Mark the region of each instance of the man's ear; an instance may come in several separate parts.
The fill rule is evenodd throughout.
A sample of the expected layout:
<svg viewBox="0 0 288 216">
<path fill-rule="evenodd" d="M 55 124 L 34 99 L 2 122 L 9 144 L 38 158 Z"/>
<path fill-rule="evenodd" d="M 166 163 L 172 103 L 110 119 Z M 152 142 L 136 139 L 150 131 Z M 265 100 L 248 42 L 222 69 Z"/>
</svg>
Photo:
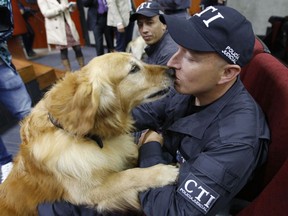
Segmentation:
<svg viewBox="0 0 288 216">
<path fill-rule="evenodd" d="M 235 65 L 229 64 L 225 66 L 224 67 L 224 71 L 218 83 L 219 84 L 223 84 L 231 81 L 237 77 L 241 71 L 241 67 L 239 65 Z"/>
<path fill-rule="evenodd" d="M 161 27 L 162 25 L 162 30 L 165 32 L 167 28 L 167 26 L 166 25 L 162 23 Z"/>
<path fill-rule="evenodd" d="M 95 122 L 96 115 L 100 102 L 101 85 L 95 82 L 94 84 L 90 82 L 88 76 L 83 74 L 79 74 L 80 72 L 75 73 L 67 74 L 63 80 L 59 81 L 59 83 L 46 94 L 45 99 L 45 105 L 48 111 L 58 122 L 64 129 L 72 134 L 83 136 L 89 133 L 94 126 Z"/>
</svg>

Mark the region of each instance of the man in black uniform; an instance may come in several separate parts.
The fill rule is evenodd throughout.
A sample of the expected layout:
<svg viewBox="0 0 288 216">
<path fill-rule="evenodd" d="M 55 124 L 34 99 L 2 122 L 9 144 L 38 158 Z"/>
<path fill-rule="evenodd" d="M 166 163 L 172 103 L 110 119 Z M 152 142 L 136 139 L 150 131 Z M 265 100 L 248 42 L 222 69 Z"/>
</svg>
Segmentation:
<svg viewBox="0 0 288 216">
<path fill-rule="evenodd" d="M 150 64 L 167 65 L 168 60 L 175 54 L 178 49 L 178 46 L 168 33 L 166 29 L 166 25 L 159 21 L 159 15 L 163 13 L 160 6 L 157 2 L 144 2 L 137 8 L 135 13 L 129 18 L 131 22 L 137 21 L 138 28 L 141 36 L 144 40 L 147 45 L 145 51 L 147 58 L 144 57 L 143 61 Z"/>
</svg>

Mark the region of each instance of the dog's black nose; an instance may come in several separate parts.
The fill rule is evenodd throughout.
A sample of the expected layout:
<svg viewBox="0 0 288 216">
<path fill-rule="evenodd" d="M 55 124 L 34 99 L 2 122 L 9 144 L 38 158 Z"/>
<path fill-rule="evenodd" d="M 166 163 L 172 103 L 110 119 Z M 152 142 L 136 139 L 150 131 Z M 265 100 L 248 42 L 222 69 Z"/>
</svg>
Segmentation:
<svg viewBox="0 0 288 216">
<path fill-rule="evenodd" d="M 166 73 L 169 77 L 174 78 L 175 78 L 175 69 L 172 68 L 168 68 L 166 71 Z"/>
</svg>

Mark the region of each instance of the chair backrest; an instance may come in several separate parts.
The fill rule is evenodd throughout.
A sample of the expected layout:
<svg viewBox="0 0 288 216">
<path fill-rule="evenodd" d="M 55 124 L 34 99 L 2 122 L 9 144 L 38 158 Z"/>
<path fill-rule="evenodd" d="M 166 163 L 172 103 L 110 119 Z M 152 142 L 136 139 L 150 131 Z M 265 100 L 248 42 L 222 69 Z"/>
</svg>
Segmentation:
<svg viewBox="0 0 288 216">
<path fill-rule="evenodd" d="M 269 49 L 265 43 L 258 37 L 256 35 L 254 49 L 253 54 L 253 56 L 254 58 L 257 54 L 262 53 L 271 53 Z"/>
<path fill-rule="evenodd" d="M 286 160 L 288 156 L 288 68 L 276 58 L 270 54 L 265 52 L 265 49 L 262 53 L 256 46 L 260 44 L 255 43 L 255 54 L 251 61 L 241 72 L 240 76 L 245 86 L 264 111 L 268 122 L 271 133 L 271 142 L 269 148 L 268 159 L 264 166 L 256 174 L 254 179 L 240 192 L 239 197 L 248 200 L 253 200 L 265 187 L 274 177 Z"/>
<path fill-rule="evenodd" d="M 239 216 L 269 216 L 273 215 L 282 216 L 288 216 L 288 207 L 287 203 L 288 197 L 288 179 L 287 175 L 288 171 L 288 158 L 279 171 L 272 180 L 255 200 L 245 208 L 236 215 Z"/>
</svg>

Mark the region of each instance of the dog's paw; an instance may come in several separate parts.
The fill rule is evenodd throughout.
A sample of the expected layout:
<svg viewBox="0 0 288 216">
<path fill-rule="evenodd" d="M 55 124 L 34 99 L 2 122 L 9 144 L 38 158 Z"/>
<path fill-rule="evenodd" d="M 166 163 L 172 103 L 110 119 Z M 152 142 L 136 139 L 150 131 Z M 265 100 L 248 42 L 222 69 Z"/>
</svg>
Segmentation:
<svg viewBox="0 0 288 216">
<path fill-rule="evenodd" d="M 156 184 L 157 187 L 161 187 L 166 185 L 173 184 L 177 181 L 179 173 L 179 168 L 178 168 L 175 166 L 169 165 L 159 164 L 149 168 L 154 169 L 154 173 L 156 173 L 156 175 L 152 175 L 152 178 L 149 179 L 153 181 L 152 182 Z M 153 182 L 154 181 L 156 182 Z"/>
</svg>

